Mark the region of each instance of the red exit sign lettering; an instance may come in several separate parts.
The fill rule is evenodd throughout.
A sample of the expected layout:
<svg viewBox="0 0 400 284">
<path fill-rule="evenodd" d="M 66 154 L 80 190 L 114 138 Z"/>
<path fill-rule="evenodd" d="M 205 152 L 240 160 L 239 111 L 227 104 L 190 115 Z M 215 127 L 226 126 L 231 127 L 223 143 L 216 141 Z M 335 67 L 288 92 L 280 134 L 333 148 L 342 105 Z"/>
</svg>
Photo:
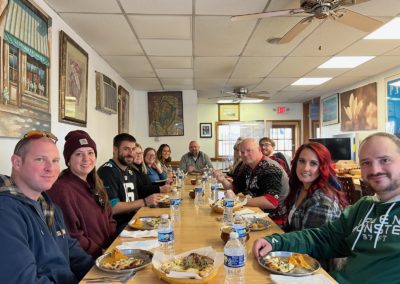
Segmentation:
<svg viewBox="0 0 400 284">
<path fill-rule="evenodd" d="M 276 113 L 278 114 L 282 114 L 286 113 L 287 110 L 285 106 L 278 106 L 276 109 Z"/>
</svg>

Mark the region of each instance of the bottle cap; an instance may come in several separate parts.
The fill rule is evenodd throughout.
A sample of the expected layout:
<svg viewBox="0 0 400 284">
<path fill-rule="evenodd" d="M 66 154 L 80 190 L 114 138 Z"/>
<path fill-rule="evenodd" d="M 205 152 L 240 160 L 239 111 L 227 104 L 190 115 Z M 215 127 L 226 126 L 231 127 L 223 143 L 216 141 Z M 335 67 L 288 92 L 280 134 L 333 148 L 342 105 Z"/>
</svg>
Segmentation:
<svg viewBox="0 0 400 284">
<path fill-rule="evenodd" d="M 238 233 L 234 231 L 233 231 L 231 232 L 230 233 L 230 239 L 237 239 L 238 237 Z"/>
<path fill-rule="evenodd" d="M 169 215 L 167 214 L 163 214 L 159 217 L 162 219 L 169 219 Z"/>
</svg>

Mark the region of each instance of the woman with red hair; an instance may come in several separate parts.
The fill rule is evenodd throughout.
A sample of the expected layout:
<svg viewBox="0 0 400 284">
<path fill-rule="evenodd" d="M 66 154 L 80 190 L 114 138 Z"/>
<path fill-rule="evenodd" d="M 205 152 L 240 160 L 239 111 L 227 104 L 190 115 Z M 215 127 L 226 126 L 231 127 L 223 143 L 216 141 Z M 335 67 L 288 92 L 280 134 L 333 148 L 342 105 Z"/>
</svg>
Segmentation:
<svg viewBox="0 0 400 284">
<path fill-rule="evenodd" d="M 336 178 L 336 174 L 332 165 L 331 155 L 328 149 L 320 143 L 310 142 L 299 147 L 295 154 L 292 164 L 289 181 L 290 191 L 288 198 L 286 200 L 286 204 L 289 211 L 287 227 L 286 231 L 301 230 L 307 228 L 319 227 L 331 220 L 337 219 L 341 214 L 342 210 L 348 205 L 344 193 L 340 191 L 340 187 Z"/>
</svg>

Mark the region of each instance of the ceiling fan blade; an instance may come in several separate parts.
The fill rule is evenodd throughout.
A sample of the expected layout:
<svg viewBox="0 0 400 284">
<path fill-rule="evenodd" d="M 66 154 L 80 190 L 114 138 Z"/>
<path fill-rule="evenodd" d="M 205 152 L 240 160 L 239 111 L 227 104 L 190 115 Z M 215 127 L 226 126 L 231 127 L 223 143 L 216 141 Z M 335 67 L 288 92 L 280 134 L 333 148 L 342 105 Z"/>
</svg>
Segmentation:
<svg viewBox="0 0 400 284">
<path fill-rule="evenodd" d="M 257 92 L 251 92 L 247 94 L 249 95 L 267 95 L 270 93 L 267 91 L 255 91 Z"/>
<path fill-rule="evenodd" d="M 383 22 L 379 21 L 375 19 L 355 12 L 344 8 L 343 9 L 336 11 L 334 15 L 333 14 L 334 19 L 341 23 L 352 27 L 366 32 L 371 32 L 383 25 Z"/>
<path fill-rule="evenodd" d="M 233 16 L 231 17 L 231 21 L 254 20 L 260 18 L 264 18 L 280 16 L 288 16 L 300 13 L 302 13 L 305 11 L 302 9 L 292 9 L 288 10 L 282 10 L 259 13 L 257 13 L 248 14 Z"/>
<path fill-rule="evenodd" d="M 310 16 L 303 19 L 299 22 L 292 28 L 281 38 L 276 38 L 268 39 L 269 44 L 270 43 L 279 44 L 284 44 L 289 42 L 292 40 L 308 26 L 312 21 L 314 17 L 315 16 Z"/>
<path fill-rule="evenodd" d="M 252 93 L 250 94 L 249 94 L 245 97 L 248 98 L 253 98 L 266 100 L 270 98 L 271 97 L 266 96 L 258 95 Z"/>
<path fill-rule="evenodd" d="M 362 4 L 362 3 L 370 1 L 371 0 L 343 0 L 340 5 L 343 6 L 349 6 L 353 5 Z"/>
<path fill-rule="evenodd" d="M 224 98 L 228 98 L 228 97 L 232 98 L 232 95 L 229 95 L 225 96 L 220 96 L 208 98 L 209 99 L 215 99 Z"/>
</svg>

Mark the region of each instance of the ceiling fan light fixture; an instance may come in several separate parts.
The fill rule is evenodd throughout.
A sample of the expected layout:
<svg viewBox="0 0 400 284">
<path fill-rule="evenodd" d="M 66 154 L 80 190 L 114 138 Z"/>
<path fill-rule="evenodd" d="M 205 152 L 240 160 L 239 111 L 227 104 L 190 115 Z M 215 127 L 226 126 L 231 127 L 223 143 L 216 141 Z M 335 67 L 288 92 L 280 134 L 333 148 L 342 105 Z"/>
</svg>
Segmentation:
<svg viewBox="0 0 400 284">
<path fill-rule="evenodd" d="M 332 79 L 332 77 L 304 77 L 299 79 L 290 85 L 296 86 L 300 86 L 315 85 L 320 85 Z"/>
<path fill-rule="evenodd" d="M 379 40 L 390 39 L 400 39 L 400 17 L 396 17 L 384 25 L 368 35 L 363 39 L 375 39 Z"/>
<path fill-rule="evenodd" d="M 374 58 L 376 56 L 336 56 L 331 58 L 327 61 L 318 67 L 320 69 L 324 69 L 333 68 L 331 69 L 338 68 L 354 68 Z"/>
<path fill-rule="evenodd" d="M 243 99 L 242 98 L 241 103 L 247 104 L 256 103 L 260 103 L 264 101 L 263 99 Z"/>
<path fill-rule="evenodd" d="M 233 100 L 230 100 L 224 99 L 222 100 L 218 100 L 217 103 L 233 103 Z"/>
</svg>

